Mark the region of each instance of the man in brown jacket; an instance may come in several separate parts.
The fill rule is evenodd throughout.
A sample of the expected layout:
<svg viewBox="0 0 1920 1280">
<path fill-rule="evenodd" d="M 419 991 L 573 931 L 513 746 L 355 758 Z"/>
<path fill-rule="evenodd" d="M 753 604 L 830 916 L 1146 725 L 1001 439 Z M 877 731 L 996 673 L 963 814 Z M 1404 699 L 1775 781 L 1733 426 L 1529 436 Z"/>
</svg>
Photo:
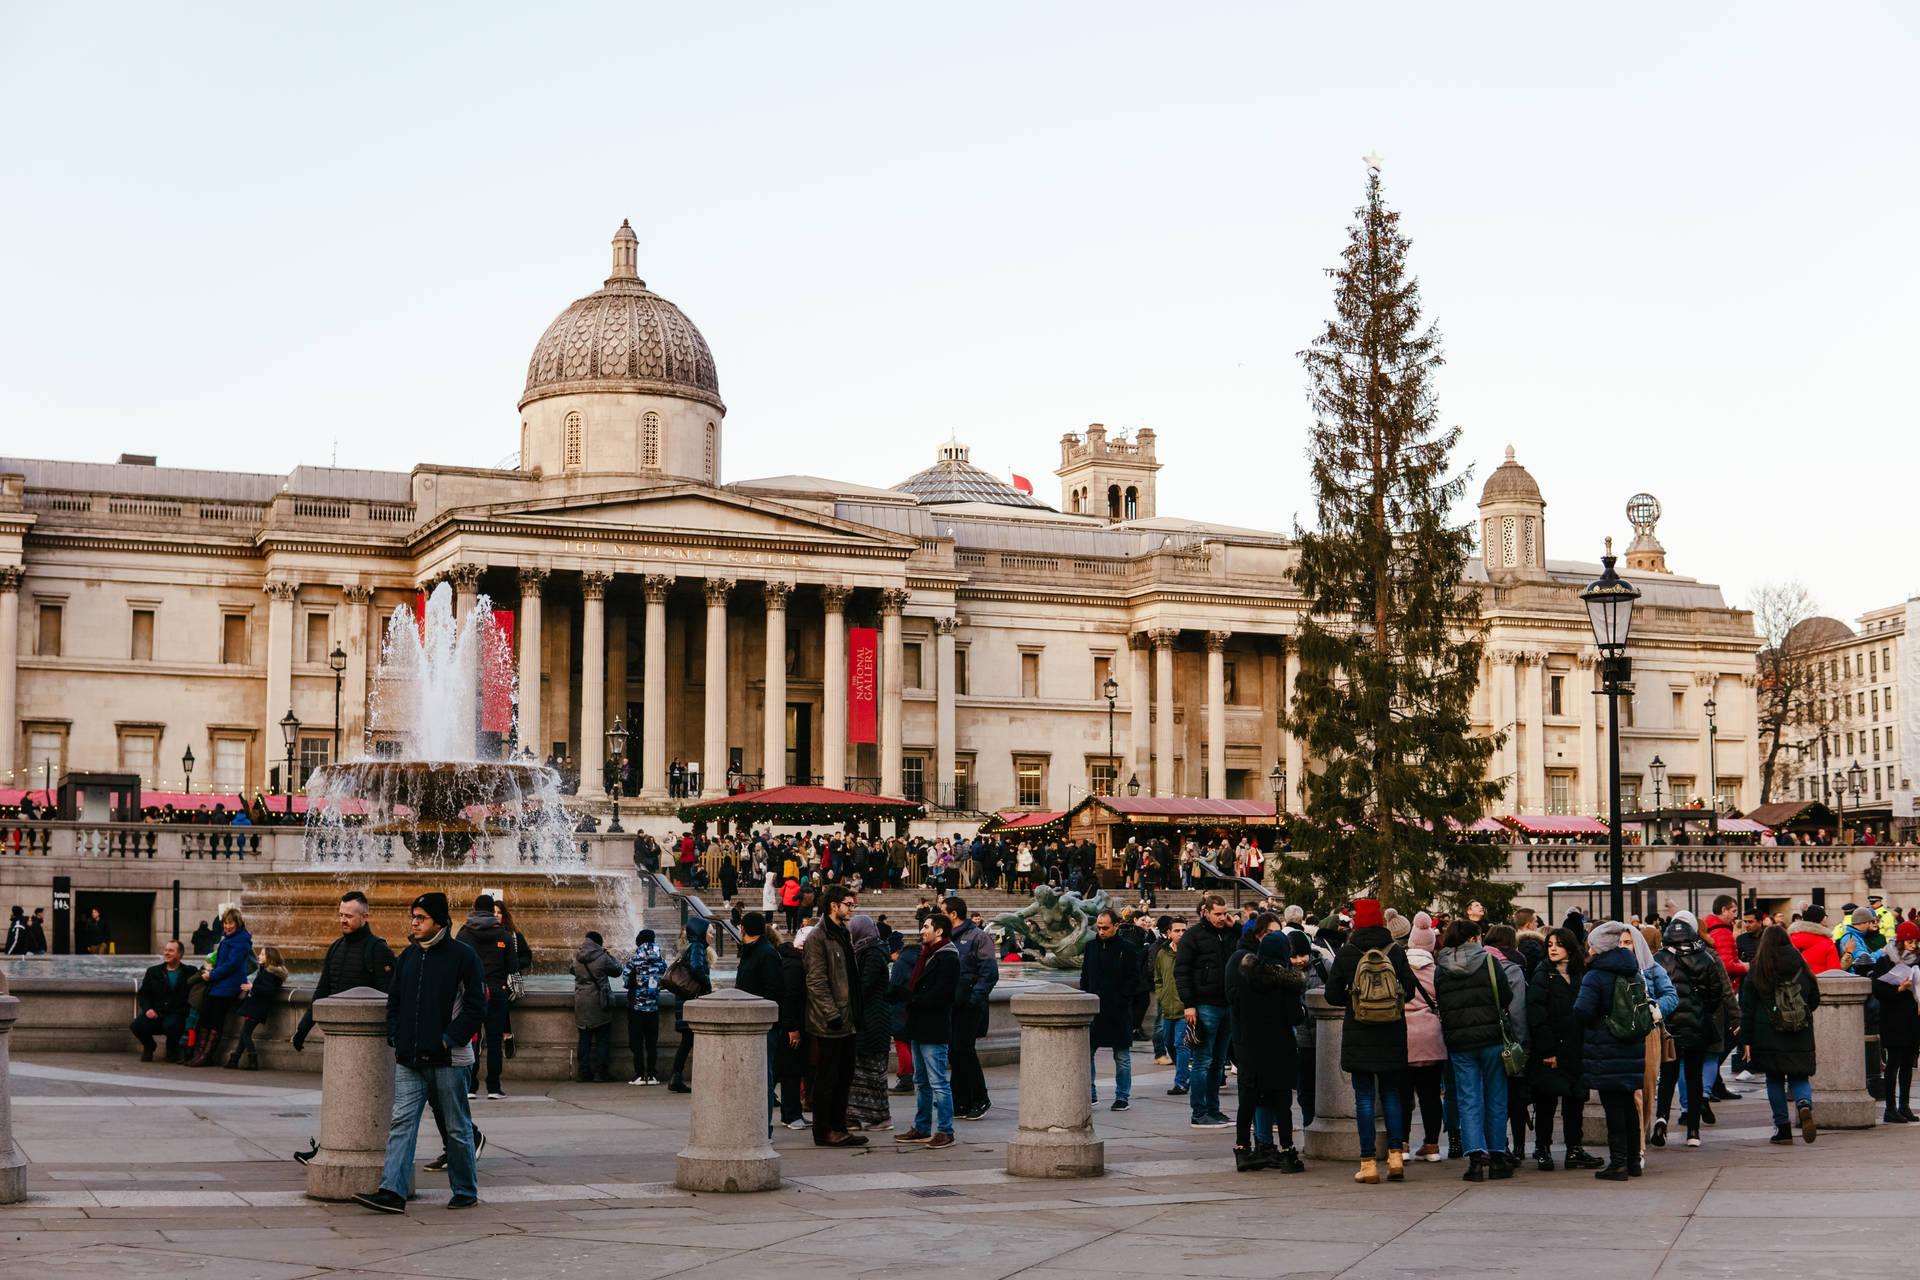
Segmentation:
<svg viewBox="0 0 1920 1280">
<path fill-rule="evenodd" d="M 866 1145 L 866 1136 L 847 1133 L 846 1111 L 851 1087 L 854 1061 L 854 1037 L 860 1017 L 858 984 L 854 981 L 855 961 L 848 923 L 855 909 L 850 889 L 837 883 L 824 890 L 821 920 L 803 947 L 806 993 L 806 1024 L 815 1049 L 814 1112 L 813 1134 L 816 1146 L 857 1147 Z"/>
</svg>

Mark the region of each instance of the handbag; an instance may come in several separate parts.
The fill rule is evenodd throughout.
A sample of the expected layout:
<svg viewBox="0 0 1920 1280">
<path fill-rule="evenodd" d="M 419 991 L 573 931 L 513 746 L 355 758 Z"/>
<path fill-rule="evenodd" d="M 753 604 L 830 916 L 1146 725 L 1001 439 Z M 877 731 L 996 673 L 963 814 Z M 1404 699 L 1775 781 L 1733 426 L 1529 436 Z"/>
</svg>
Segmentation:
<svg viewBox="0 0 1920 1280">
<path fill-rule="evenodd" d="M 510 1003 L 518 1001 L 524 993 L 524 982 L 523 975 L 517 972 L 506 976 L 505 987 L 507 998 Z"/>
<path fill-rule="evenodd" d="M 1660 1043 L 1660 1059 L 1662 1063 L 1672 1063 L 1678 1060 L 1679 1054 L 1676 1039 L 1663 1025 L 1657 1027 Z"/>
<path fill-rule="evenodd" d="M 1499 1011 L 1499 1023 L 1502 1040 L 1501 1063 L 1506 1075 L 1511 1078 L 1523 1077 L 1526 1073 L 1528 1056 L 1526 1047 L 1514 1033 L 1509 1012 L 1502 1007 Z M 1493 956 L 1488 954 L 1487 965 L 1496 1003 L 1498 1007 L 1498 977 Z"/>
<path fill-rule="evenodd" d="M 681 955 L 670 965 L 661 979 L 661 986 L 683 1002 L 696 998 L 701 994 L 696 981 L 685 958 Z"/>
</svg>

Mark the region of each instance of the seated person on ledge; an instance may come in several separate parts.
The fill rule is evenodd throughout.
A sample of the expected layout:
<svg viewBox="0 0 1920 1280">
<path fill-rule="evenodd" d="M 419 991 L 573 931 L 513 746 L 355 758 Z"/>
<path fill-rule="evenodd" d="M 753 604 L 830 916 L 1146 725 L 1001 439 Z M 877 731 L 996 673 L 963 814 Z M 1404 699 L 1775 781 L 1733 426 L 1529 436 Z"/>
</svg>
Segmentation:
<svg viewBox="0 0 1920 1280">
<path fill-rule="evenodd" d="M 142 1062 L 152 1061 L 155 1053 L 155 1036 L 163 1036 L 166 1042 L 165 1061 L 174 1062 L 180 1059 L 180 1042 L 185 1038 L 189 1011 L 189 980 L 194 968 L 182 964 L 182 946 L 177 939 L 165 943 L 163 962 L 146 970 L 137 995 L 138 1014 L 129 1030 L 143 1045 Z"/>
</svg>

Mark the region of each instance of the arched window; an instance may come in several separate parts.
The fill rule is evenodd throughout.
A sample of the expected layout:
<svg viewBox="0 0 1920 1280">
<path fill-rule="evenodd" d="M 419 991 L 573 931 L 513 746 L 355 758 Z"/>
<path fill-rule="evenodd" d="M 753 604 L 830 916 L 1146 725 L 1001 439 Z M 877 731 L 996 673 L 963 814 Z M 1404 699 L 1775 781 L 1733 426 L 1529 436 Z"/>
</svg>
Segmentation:
<svg viewBox="0 0 1920 1280">
<path fill-rule="evenodd" d="M 1121 491 L 1117 484 L 1108 486 L 1108 500 L 1109 518 L 1116 519 L 1121 518 Z"/>
<path fill-rule="evenodd" d="M 1138 515 L 1138 493 L 1137 488 L 1130 486 L 1125 491 L 1124 518 L 1128 520 L 1136 519 Z"/>
<path fill-rule="evenodd" d="M 717 484 L 717 424 L 710 421 L 706 424 L 705 435 L 704 474 L 709 483 Z"/>
<path fill-rule="evenodd" d="M 649 411 L 643 414 L 640 464 L 643 469 L 657 471 L 660 467 L 660 420 L 657 412 Z"/>
<path fill-rule="evenodd" d="M 577 412 L 569 412 L 564 419 L 563 465 L 566 468 L 577 468 L 584 464 L 584 435 L 581 415 Z"/>
<path fill-rule="evenodd" d="M 1077 514 L 1082 512 L 1083 501 L 1081 489 L 1074 489 L 1071 495 L 1071 506 L 1072 512 Z"/>
</svg>

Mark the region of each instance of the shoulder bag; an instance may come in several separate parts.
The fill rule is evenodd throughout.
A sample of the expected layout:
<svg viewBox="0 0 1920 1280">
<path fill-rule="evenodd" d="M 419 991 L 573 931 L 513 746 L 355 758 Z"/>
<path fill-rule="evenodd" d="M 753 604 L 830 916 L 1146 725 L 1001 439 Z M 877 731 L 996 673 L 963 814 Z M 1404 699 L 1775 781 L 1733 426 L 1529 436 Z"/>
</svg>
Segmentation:
<svg viewBox="0 0 1920 1280">
<path fill-rule="evenodd" d="M 1514 1031 L 1509 1011 L 1500 1005 L 1498 990 L 1498 977 L 1493 956 L 1489 954 L 1487 958 L 1488 973 L 1498 1014 L 1502 1041 L 1501 1054 L 1501 1063 L 1506 1075 L 1511 1078 L 1524 1076 L 1527 1069 L 1527 1048 L 1518 1038 Z"/>
</svg>

